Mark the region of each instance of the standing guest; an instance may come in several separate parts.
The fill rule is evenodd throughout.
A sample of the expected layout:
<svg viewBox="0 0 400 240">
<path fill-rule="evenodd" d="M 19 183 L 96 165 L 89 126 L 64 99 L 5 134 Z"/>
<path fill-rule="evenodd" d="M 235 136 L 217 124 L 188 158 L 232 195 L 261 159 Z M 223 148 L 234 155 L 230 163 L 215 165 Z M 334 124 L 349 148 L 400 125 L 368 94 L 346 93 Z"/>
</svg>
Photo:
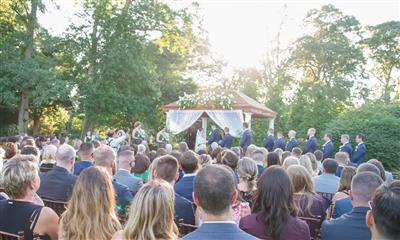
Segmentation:
<svg viewBox="0 0 400 240">
<path fill-rule="evenodd" d="M 55 212 L 51 209 L 35 203 L 37 198 L 36 193 L 40 184 L 40 180 L 38 174 L 38 168 L 35 163 L 24 158 L 29 158 L 29 156 L 22 156 L 10 160 L 4 167 L 1 172 L 1 183 L 10 199 L 0 201 L 0 231 L 16 234 L 22 230 L 24 233 L 24 239 L 30 240 L 33 239 L 33 233 L 37 233 L 41 235 L 47 235 L 52 239 L 58 239 L 58 224 L 59 218 Z"/>
<path fill-rule="evenodd" d="M 222 140 L 220 141 L 220 145 L 223 149 L 224 148 L 230 149 L 231 147 L 233 138 L 232 137 L 229 131 L 230 131 L 228 127 L 225 127 L 224 130 L 224 136 Z"/>
<path fill-rule="evenodd" d="M 93 161 L 92 157 L 94 150 L 95 149 L 93 144 L 90 142 L 84 142 L 86 143 L 82 143 L 79 148 L 79 153 L 81 161 L 74 164 L 74 174 L 75 176 L 79 176 L 79 175 L 82 171 L 83 170 L 89 167 L 93 166 Z"/>
<path fill-rule="evenodd" d="M 332 140 L 332 134 L 330 133 L 326 133 L 324 136 L 324 140 L 325 142 L 322 147 L 323 155 L 323 157 L 324 159 L 329 158 L 333 158 L 334 156 L 334 146 Z"/>
<path fill-rule="evenodd" d="M 203 222 L 199 228 L 193 232 L 183 237 L 186 240 L 199 239 L 205 240 L 210 239 L 234 239 L 238 240 L 257 239 L 254 237 L 247 234 L 238 228 L 234 221 L 232 221 L 232 216 L 231 212 L 232 204 L 236 202 L 238 194 L 236 188 L 235 179 L 229 171 L 221 166 L 211 165 L 212 166 L 207 166 L 199 171 L 194 182 L 194 190 L 193 197 L 196 204 L 202 211 L 202 216 Z"/>
<path fill-rule="evenodd" d="M 15 156 L 17 153 L 18 149 L 16 143 L 11 142 L 7 142 L 5 143 L 4 143 L 2 147 L 3 147 L 4 151 L 5 151 L 3 160 L 3 164 L 6 164 L 8 160 Z"/>
<path fill-rule="evenodd" d="M 356 168 L 351 166 L 346 166 L 343 170 L 340 178 L 338 192 L 333 196 L 332 200 L 333 208 L 332 212 L 332 216 L 328 216 L 333 218 L 337 218 L 346 213 L 350 212 L 352 208 L 351 204 L 346 204 L 350 201 L 341 201 L 342 199 L 347 198 L 349 197 L 349 193 L 351 189 L 351 182 L 356 173 Z"/>
<path fill-rule="evenodd" d="M 192 193 L 193 195 L 193 184 L 195 179 L 196 171 L 198 170 L 199 164 L 199 158 L 195 152 L 194 154 L 194 152 L 190 150 L 184 153 L 183 153 L 180 159 L 179 164 L 180 162 L 180 167 L 183 171 L 184 174 L 181 180 L 175 184 L 174 189 L 176 193 L 193 202 Z"/>
<path fill-rule="evenodd" d="M 123 130 L 119 130 L 117 131 L 113 131 L 109 133 L 109 137 L 107 139 L 107 145 L 108 145 L 114 149 L 115 153 L 118 153 L 122 143 L 123 142 L 128 138 L 128 136 Z"/>
<path fill-rule="evenodd" d="M 95 136 L 91 134 L 93 133 L 91 131 L 87 131 L 86 135 L 84 139 L 85 144 L 86 143 L 89 143 L 93 141 L 94 139 L 95 141 Z"/>
<path fill-rule="evenodd" d="M 247 122 L 244 122 L 243 125 L 243 130 L 242 135 L 240 141 L 240 146 L 243 150 L 246 153 L 248 146 L 252 144 L 252 133 Z"/>
<path fill-rule="evenodd" d="M 305 144 L 303 151 L 304 154 L 310 152 L 314 153 L 316 149 L 318 144 L 317 140 L 315 136 L 316 132 L 315 128 L 310 128 L 307 133 L 308 137 L 308 139 Z"/>
<path fill-rule="evenodd" d="M 282 132 L 278 132 L 277 135 L 277 139 L 274 141 L 273 150 L 280 149 L 284 151 L 285 150 L 286 142 Z"/>
<path fill-rule="evenodd" d="M 369 202 L 372 198 L 372 196 L 375 191 L 383 182 L 381 178 L 376 174 L 369 172 L 362 172 L 355 175 L 352 181 L 350 194 L 353 207 L 352 211 L 338 218 L 324 221 L 321 228 L 321 240 L 338 239 L 371 239 L 371 233 L 366 224 L 366 215 L 369 209 Z"/>
<path fill-rule="evenodd" d="M 267 163 L 268 164 L 263 153 L 261 151 L 257 150 L 255 151 L 254 151 L 251 158 L 255 161 L 257 166 L 258 172 L 258 177 L 260 177 L 263 172 L 265 168 L 265 163 Z M 267 156 L 268 158 L 268 155 Z"/>
<path fill-rule="evenodd" d="M 134 144 L 138 145 L 142 143 L 142 142 L 145 138 L 145 132 L 142 128 L 141 122 L 137 121 L 136 121 L 133 126 L 135 128 L 132 131 L 132 139 Z"/>
<path fill-rule="evenodd" d="M 239 178 L 239 182 L 237 186 L 239 191 L 239 198 L 248 203 L 251 209 L 253 201 L 253 196 L 256 189 L 256 182 L 258 174 L 257 164 L 252 159 L 248 158 L 244 158 L 239 160 L 237 170 Z"/>
<path fill-rule="evenodd" d="M 399 238 L 400 232 L 400 226 L 399 222 L 400 216 L 400 209 L 398 205 L 400 201 L 400 181 L 396 180 L 397 181 L 389 182 L 385 183 L 378 188 L 375 192 L 370 205 L 371 210 L 369 210 L 366 217 L 366 221 L 368 226 L 371 231 L 372 235 L 372 240 L 385 239 L 390 240 L 394 240 Z"/>
<path fill-rule="evenodd" d="M 56 162 L 56 156 L 57 148 L 53 145 L 47 145 L 43 147 L 42 161 L 40 163 L 40 172 L 46 172 L 50 170 L 55 166 Z"/>
<path fill-rule="evenodd" d="M 206 149 L 207 140 L 206 139 L 206 133 L 205 133 L 203 128 L 201 126 L 197 131 L 196 135 L 195 152 L 197 152 L 201 149 Z"/>
<path fill-rule="evenodd" d="M 343 152 L 337 152 L 335 155 L 335 160 L 337 161 L 338 165 L 338 167 L 335 174 L 336 174 L 336 176 L 340 177 L 342 172 L 343 168 L 347 166 L 349 162 L 349 157 L 347 153 Z"/>
<path fill-rule="evenodd" d="M 59 234 L 61 239 L 69 240 L 78 239 L 110 239 L 115 232 L 121 229 L 121 226 L 115 213 L 115 200 L 113 187 L 111 178 L 104 167 L 90 167 L 81 172 L 77 180 L 72 194 L 71 199 L 68 203 L 67 209 L 63 214 L 61 218 Z"/>
<path fill-rule="evenodd" d="M 322 175 L 317 176 L 313 177 L 314 189 L 315 192 L 320 193 L 318 192 L 327 193 L 336 193 L 338 189 L 340 179 L 336 176 L 335 175 L 338 164 L 334 159 L 329 158 L 324 160 L 323 165 L 323 171 Z"/>
<path fill-rule="evenodd" d="M 39 196 L 49 199 L 53 200 L 62 201 L 67 201 L 72 193 L 72 190 L 76 180 L 76 176 L 72 174 L 74 164 L 76 156 L 75 150 L 71 146 L 67 144 L 62 144 L 58 149 L 56 155 L 56 165 L 49 171 L 41 176 L 41 185 L 38 191 Z"/>
<path fill-rule="evenodd" d="M 210 137 L 207 143 L 209 145 L 210 145 L 215 142 L 217 143 L 221 140 L 221 136 L 219 130 L 214 122 L 213 124 L 212 122 L 211 126 L 212 132 L 210 133 Z"/>
<path fill-rule="evenodd" d="M 147 183 L 149 181 L 150 173 L 149 168 L 151 163 L 149 158 L 146 155 L 142 154 L 136 154 L 135 157 L 135 163 L 132 169 L 134 176 L 139 178 L 145 183 Z"/>
<path fill-rule="evenodd" d="M 364 135 L 360 134 L 359 133 L 356 137 L 356 143 L 358 144 L 351 158 L 351 163 L 357 165 L 357 166 L 364 162 L 366 153 L 366 148 L 364 143 L 365 139 Z"/>
<path fill-rule="evenodd" d="M 131 193 L 135 193 L 139 191 L 139 190 L 143 185 L 143 181 L 139 178 L 134 176 L 131 172 L 132 167 L 134 167 L 135 155 L 133 151 L 127 150 L 122 152 L 121 152 L 118 157 L 118 169 L 115 174 L 113 178 L 114 179 L 118 182 L 124 185 L 126 185 Z"/>
<path fill-rule="evenodd" d="M 270 167 L 274 165 L 278 165 L 279 167 L 280 163 L 280 160 L 278 155 L 274 152 L 270 152 L 269 154 L 268 152 L 267 159 L 267 167 Z"/>
<path fill-rule="evenodd" d="M 300 156 L 299 160 L 299 164 L 304 167 L 305 167 L 308 172 L 311 176 L 315 176 L 314 172 L 312 168 L 312 166 L 311 159 L 307 156 L 309 155 L 303 155 L 301 156 Z"/>
<path fill-rule="evenodd" d="M 289 139 L 286 145 L 286 150 L 290 152 L 291 152 L 293 148 L 298 146 L 298 142 L 296 138 L 296 131 L 292 130 L 291 129 L 288 133 L 288 137 Z"/>
<path fill-rule="evenodd" d="M 268 130 L 267 135 L 263 142 L 263 147 L 267 149 L 269 152 L 273 150 L 275 139 L 274 134 L 273 132 L 275 131 L 271 128 L 269 129 Z"/>
<path fill-rule="evenodd" d="M 113 240 L 129 239 L 148 240 L 155 240 L 159 239 L 172 240 L 178 239 L 178 229 L 174 222 L 174 192 L 170 184 L 162 180 L 155 180 L 146 184 L 138 193 L 132 203 L 129 216 L 130 216 L 123 231 L 119 231 L 113 236 Z"/>
<path fill-rule="evenodd" d="M 352 155 L 352 147 L 350 143 L 349 142 L 350 138 L 349 135 L 345 134 L 344 134 L 340 136 L 342 137 L 341 138 L 340 140 L 342 144 L 339 149 L 340 152 L 346 152 L 348 155 L 350 159 Z"/>
<path fill-rule="evenodd" d="M 254 213 L 241 219 L 240 224 L 240 228 L 254 236 L 261 239 L 280 239 L 284 240 L 288 239 L 310 239 L 310 234 L 308 226 L 306 223 L 296 218 L 297 214 L 297 209 L 293 197 L 293 187 L 289 177 L 285 170 L 277 166 L 273 166 L 265 170 L 265 171 L 257 183 L 257 189 L 254 200 L 253 212 Z"/>
</svg>

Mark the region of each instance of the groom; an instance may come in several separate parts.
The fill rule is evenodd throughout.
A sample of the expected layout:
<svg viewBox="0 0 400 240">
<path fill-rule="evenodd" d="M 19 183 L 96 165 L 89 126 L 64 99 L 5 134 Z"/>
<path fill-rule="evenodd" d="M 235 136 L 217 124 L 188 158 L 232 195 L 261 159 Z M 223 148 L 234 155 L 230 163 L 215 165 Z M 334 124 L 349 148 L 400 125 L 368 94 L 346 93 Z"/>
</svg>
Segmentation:
<svg viewBox="0 0 400 240">
<path fill-rule="evenodd" d="M 217 143 L 221 140 L 221 136 L 219 130 L 213 122 L 211 125 L 212 130 L 211 135 L 207 143 L 211 146 L 211 145 L 213 142 L 217 142 Z"/>
</svg>

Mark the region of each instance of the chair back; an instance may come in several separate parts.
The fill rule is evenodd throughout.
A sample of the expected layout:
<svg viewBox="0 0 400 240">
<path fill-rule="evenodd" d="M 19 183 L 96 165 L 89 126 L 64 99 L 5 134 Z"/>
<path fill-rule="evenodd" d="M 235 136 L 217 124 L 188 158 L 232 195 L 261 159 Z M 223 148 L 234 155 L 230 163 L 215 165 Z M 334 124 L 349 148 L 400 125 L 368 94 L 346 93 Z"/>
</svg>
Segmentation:
<svg viewBox="0 0 400 240">
<path fill-rule="evenodd" d="M 14 234 L 1 231 L 0 232 L 0 240 L 23 240 L 24 238 L 24 232 L 22 231 L 18 232 L 18 234 Z"/>
<path fill-rule="evenodd" d="M 318 194 L 330 202 L 331 202 L 335 194 L 335 193 L 318 192 L 317 192 L 317 194 Z"/>
<path fill-rule="evenodd" d="M 306 222 L 308 226 L 309 226 L 311 239 L 317 239 L 319 238 L 320 230 L 322 223 L 322 218 L 319 216 L 315 216 L 317 217 L 300 217 L 298 218 Z"/>
<path fill-rule="evenodd" d="M 45 173 L 53 169 L 51 168 L 53 167 L 47 167 L 41 166 L 40 168 L 40 172 L 43 173 Z"/>
<path fill-rule="evenodd" d="M 42 199 L 44 203 L 45 206 L 50 208 L 54 210 L 57 214 L 60 217 L 62 214 L 66 209 L 66 202 L 50 200 L 51 199 Z"/>
<path fill-rule="evenodd" d="M 180 235 L 180 237 L 182 237 L 196 230 L 198 227 L 194 225 L 184 223 L 183 220 L 184 219 L 179 219 L 178 227 Z"/>
</svg>

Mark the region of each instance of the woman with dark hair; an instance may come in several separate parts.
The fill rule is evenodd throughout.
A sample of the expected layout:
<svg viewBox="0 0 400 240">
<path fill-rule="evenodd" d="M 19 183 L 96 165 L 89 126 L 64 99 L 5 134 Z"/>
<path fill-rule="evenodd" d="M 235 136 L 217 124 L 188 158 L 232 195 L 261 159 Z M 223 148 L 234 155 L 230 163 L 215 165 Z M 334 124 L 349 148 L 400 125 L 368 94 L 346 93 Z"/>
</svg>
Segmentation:
<svg viewBox="0 0 400 240">
<path fill-rule="evenodd" d="M 139 153 L 135 155 L 135 165 L 133 168 L 134 176 L 135 176 L 143 180 L 144 184 L 145 183 L 149 181 L 149 171 L 148 169 L 151 163 L 149 158 L 144 154 L 141 154 Z"/>
<path fill-rule="evenodd" d="M 278 165 L 279 167 L 280 163 L 280 160 L 279 155 L 275 152 L 269 152 L 267 156 L 267 167 L 273 166 L 274 165 Z"/>
<path fill-rule="evenodd" d="M 297 218 L 297 209 L 293 197 L 293 187 L 290 178 L 284 169 L 278 166 L 273 166 L 266 169 L 259 179 L 257 185 L 257 190 L 255 194 L 253 206 L 253 214 L 252 214 L 241 219 L 240 224 L 241 229 L 252 235 L 262 239 L 272 239 L 289 240 L 293 239 L 302 240 L 310 240 L 310 232 L 307 224 Z"/>
</svg>

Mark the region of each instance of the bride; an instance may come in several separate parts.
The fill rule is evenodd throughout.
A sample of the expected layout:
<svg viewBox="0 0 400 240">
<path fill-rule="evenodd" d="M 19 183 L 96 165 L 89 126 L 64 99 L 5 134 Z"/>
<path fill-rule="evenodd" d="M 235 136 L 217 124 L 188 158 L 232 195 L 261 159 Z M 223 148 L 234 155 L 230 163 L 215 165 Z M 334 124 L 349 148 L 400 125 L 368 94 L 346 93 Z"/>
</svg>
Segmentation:
<svg viewBox="0 0 400 240">
<path fill-rule="evenodd" d="M 195 150 L 196 154 L 199 150 L 206 150 L 206 145 L 207 141 L 206 139 L 206 135 L 202 127 L 200 127 L 197 131 L 195 145 Z"/>
</svg>

